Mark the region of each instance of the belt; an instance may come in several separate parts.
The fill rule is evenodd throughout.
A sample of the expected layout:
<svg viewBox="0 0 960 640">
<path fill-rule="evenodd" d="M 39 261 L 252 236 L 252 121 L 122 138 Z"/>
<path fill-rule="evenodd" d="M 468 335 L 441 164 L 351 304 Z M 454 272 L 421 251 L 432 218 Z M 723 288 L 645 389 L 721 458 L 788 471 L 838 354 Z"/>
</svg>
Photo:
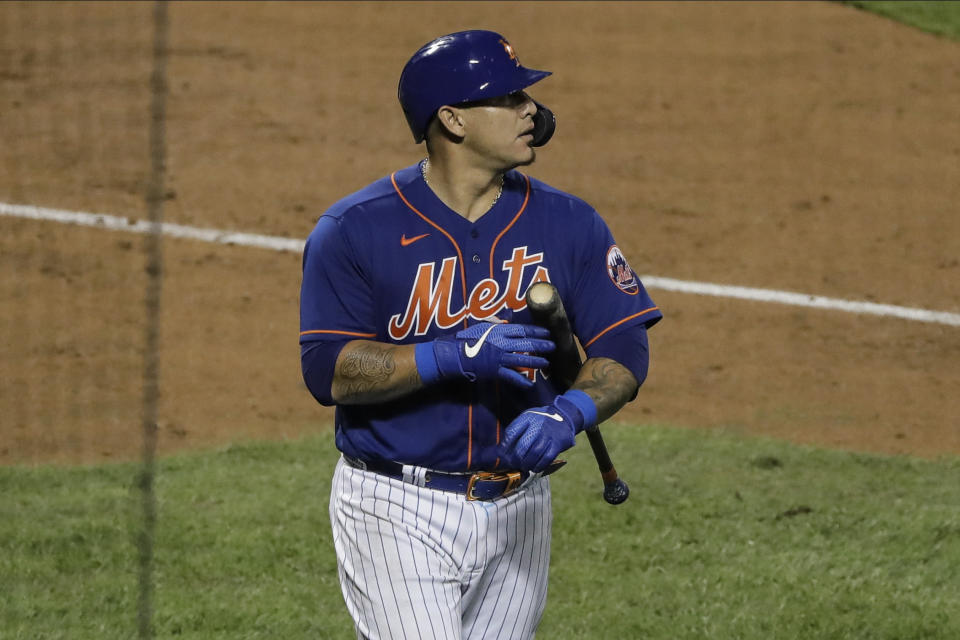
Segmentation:
<svg viewBox="0 0 960 640">
<path fill-rule="evenodd" d="M 366 461 L 343 455 L 344 461 L 352 467 L 373 472 L 420 486 L 465 495 L 468 501 L 489 501 L 515 493 L 531 474 L 527 471 L 484 471 L 459 473 L 428 470 L 420 474 L 412 474 L 411 470 L 420 468 L 391 461 L 373 460 Z M 540 475 L 549 475 L 567 463 L 562 460 L 555 460 Z"/>
</svg>

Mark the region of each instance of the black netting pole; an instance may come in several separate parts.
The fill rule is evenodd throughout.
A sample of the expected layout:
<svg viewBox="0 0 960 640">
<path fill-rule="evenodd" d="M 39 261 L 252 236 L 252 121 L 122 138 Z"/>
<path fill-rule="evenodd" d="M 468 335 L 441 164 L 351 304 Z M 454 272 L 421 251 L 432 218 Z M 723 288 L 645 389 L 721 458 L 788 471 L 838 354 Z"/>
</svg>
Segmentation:
<svg viewBox="0 0 960 640">
<path fill-rule="evenodd" d="M 143 395 L 143 460 L 139 485 L 141 490 L 143 511 L 143 527 L 138 540 L 139 574 L 138 626 L 140 638 L 152 638 L 153 586 L 153 551 L 157 509 L 154 485 L 158 411 L 160 362 L 159 358 L 160 310 L 163 275 L 162 231 L 165 166 L 165 115 L 168 8 L 166 0 L 156 0 L 154 7 L 153 69 L 150 80 L 151 95 L 149 148 L 151 168 L 146 199 L 151 231 L 145 237 L 146 271 L 145 304 L 146 308 Z"/>
</svg>

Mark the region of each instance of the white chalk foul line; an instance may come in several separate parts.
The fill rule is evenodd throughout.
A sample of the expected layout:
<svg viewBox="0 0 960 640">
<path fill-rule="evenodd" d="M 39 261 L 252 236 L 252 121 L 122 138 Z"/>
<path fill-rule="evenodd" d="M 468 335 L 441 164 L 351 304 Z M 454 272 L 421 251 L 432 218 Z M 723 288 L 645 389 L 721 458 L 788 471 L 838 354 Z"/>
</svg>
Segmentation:
<svg viewBox="0 0 960 640">
<path fill-rule="evenodd" d="M 69 211 L 25 205 L 0 203 L 0 215 L 48 221 L 144 234 L 154 231 L 153 222 L 137 220 L 111 215 Z M 160 232 L 165 236 L 198 240 L 210 243 L 246 246 L 301 253 L 305 243 L 301 240 L 272 236 L 207 229 L 168 223 L 161 223 Z"/>
<path fill-rule="evenodd" d="M 896 317 L 916 321 L 960 326 L 960 314 L 876 303 L 855 301 L 784 291 L 686 281 L 649 275 L 640 277 L 647 288 L 703 295 L 776 303 L 788 305 L 837 310 L 853 313 Z"/>
<path fill-rule="evenodd" d="M 792 292 L 688 281 L 644 274 L 641 278 L 647 288 L 702 295 L 749 300 L 899 318 L 915 321 L 960 326 L 960 314 L 868 302 L 860 302 Z M 0 203 L 0 215 L 56 222 L 137 233 L 147 233 L 155 231 L 152 223 L 112 215 L 70 211 L 25 205 Z M 161 223 L 160 232 L 166 236 L 198 240 L 210 243 L 234 245 L 302 253 L 304 246 L 304 240 L 265 235 L 233 232 L 165 223 Z"/>
</svg>

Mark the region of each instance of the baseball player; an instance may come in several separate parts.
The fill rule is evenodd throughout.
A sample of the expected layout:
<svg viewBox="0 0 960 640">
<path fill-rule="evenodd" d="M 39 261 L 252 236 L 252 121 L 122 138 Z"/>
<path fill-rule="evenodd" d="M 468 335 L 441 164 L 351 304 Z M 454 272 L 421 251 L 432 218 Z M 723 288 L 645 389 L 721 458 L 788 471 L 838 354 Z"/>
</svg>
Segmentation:
<svg viewBox="0 0 960 640">
<path fill-rule="evenodd" d="M 399 99 L 416 143 L 426 141 L 427 158 L 379 180 L 329 207 L 309 236 L 303 257 L 300 337 L 303 378 L 319 403 L 336 406 L 336 444 L 342 455 L 333 477 L 330 514 L 342 592 L 360 638 L 532 638 L 541 618 L 546 599 L 551 533 L 550 474 L 563 464 L 555 458 L 575 443 L 575 435 L 612 415 L 635 396 L 649 368 L 646 330 L 662 317 L 598 213 L 585 202 L 516 170 L 530 163 L 555 130 L 554 114 L 524 91 L 551 73 L 524 68 L 509 41 L 495 32 L 474 30 L 445 35 L 421 47 L 406 64 L 399 80 Z M 532 325 L 524 294 L 532 283 L 543 280 L 555 284 L 587 358 L 573 387 L 563 393 L 550 379 L 546 356 L 554 349 L 547 330 Z"/>
</svg>

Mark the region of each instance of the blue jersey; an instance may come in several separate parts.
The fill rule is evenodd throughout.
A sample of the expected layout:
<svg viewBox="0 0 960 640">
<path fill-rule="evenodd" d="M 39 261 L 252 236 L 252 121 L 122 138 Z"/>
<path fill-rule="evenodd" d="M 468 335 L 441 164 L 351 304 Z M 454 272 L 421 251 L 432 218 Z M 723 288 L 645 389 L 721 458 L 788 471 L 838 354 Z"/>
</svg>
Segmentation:
<svg viewBox="0 0 960 640">
<path fill-rule="evenodd" d="M 411 344 L 431 340 L 493 317 L 512 322 L 531 323 L 524 296 L 531 283 L 544 279 L 557 286 L 574 331 L 589 356 L 616 357 L 616 334 L 657 322 L 662 315 L 627 262 L 601 217 L 585 202 L 514 170 L 505 174 L 502 195 L 488 212 L 473 223 L 447 207 L 424 182 L 419 165 L 412 165 L 378 181 L 333 205 L 320 219 L 305 244 L 301 298 L 301 343 L 366 339 L 395 344 Z M 497 469 L 497 450 L 503 428 L 522 410 L 550 403 L 559 391 L 541 371 L 528 371 L 536 385 L 526 390 L 499 383 L 445 382 L 383 404 L 336 407 L 336 443 L 342 452 L 360 459 L 384 459 L 446 471 Z"/>
</svg>

